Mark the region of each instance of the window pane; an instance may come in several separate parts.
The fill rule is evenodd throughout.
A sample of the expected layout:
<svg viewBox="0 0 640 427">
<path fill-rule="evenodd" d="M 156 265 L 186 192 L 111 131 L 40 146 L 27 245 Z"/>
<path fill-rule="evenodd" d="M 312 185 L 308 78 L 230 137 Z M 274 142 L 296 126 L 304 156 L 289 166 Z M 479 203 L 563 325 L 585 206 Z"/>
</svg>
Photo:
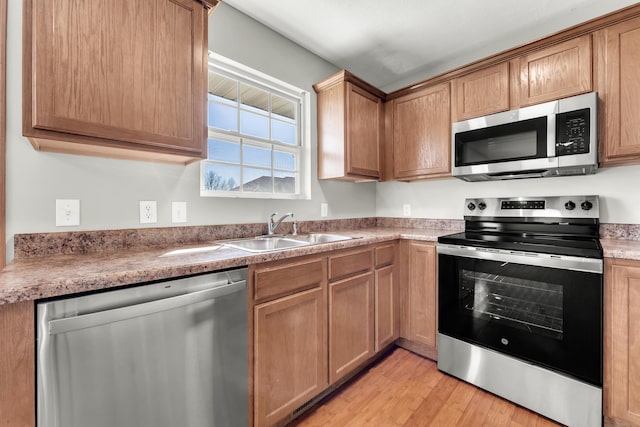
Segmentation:
<svg viewBox="0 0 640 427">
<path fill-rule="evenodd" d="M 274 193 L 281 193 L 292 194 L 296 193 L 296 182 L 298 178 L 298 174 L 294 173 L 282 172 L 274 172 Z"/>
<path fill-rule="evenodd" d="M 278 169 L 282 169 L 294 171 L 296 170 L 296 155 L 293 153 L 278 151 L 274 151 L 274 168 Z"/>
<path fill-rule="evenodd" d="M 296 120 L 296 103 L 290 100 L 284 98 L 274 94 L 272 96 L 272 113 L 281 117 Z"/>
<path fill-rule="evenodd" d="M 227 162 L 240 163 L 240 144 L 232 142 L 209 138 L 208 141 L 208 159 Z"/>
<path fill-rule="evenodd" d="M 208 90 L 209 94 L 215 95 L 228 100 L 237 101 L 238 95 L 238 83 L 236 80 L 228 78 L 219 74 L 209 71 L 208 76 Z"/>
<path fill-rule="evenodd" d="M 272 192 L 273 179 L 272 181 L 271 171 L 262 169 L 248 168 L 244 168 L 243 192 Z"/>
<path fill-rule="evenodd" d="M 249 145 L 243 145 L 243 163 L 248 165 L 261 166 L 271 168 L 272 163 L 271 160 L 271 150 L 257 147 Z"/>
<path fill-rule="evenodd" d="M 284 123 L 276 120 L 272 120 L 272 140 L 292 145 L 296 145 L 296 126 L 293 124 Z"/>
<path fill-rule="evenodd" d="M 204 186 L 206 190 L 223 191 L 239 191 L 240 175 L 240 166 L 234 166 L 211 163 L 206 163 L 204 170 Z"/>
<path fill-rule="evenodd" d="M 245 111 L 241 111 L 241 115 L 240 119 L 241 121 L 240 132 L 243 134 L 262 138 L 267 139 L 269 138 L 269 120 L 267 117 L 255 114 Z"/>
<path fill-rule="evenodd" d="M 232 131 L 238 131 L 238 123 L 237 108 L 227 106 L 211 102 L 208 102 L 208 125 L 220 129 Z"/>
<path fill-rule="evenodd" d="M 269 94 L 268 92 L 243 83 L 240 84 L 241 100 L 241 104 L 256 108 L 267 114 L 269 110 Z"/>
</svg>

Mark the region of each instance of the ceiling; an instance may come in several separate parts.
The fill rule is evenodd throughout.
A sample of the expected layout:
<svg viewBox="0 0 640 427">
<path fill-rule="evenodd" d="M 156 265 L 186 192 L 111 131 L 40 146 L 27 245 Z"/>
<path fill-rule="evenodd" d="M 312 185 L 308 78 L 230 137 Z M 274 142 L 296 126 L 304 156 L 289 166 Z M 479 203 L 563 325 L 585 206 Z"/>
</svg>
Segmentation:
<svg viewBox="0 0 640 427">
<path fill-rule="evenodd" d="M 465 64 L 528 42 L 637 2 L 620 0 L 527 0 L 400 0 L 392 1 L 372 0 L 223 0 L 228 4 L 337 66 L 346 69 L 384 91 L 389 92 Z"/>
</svg>

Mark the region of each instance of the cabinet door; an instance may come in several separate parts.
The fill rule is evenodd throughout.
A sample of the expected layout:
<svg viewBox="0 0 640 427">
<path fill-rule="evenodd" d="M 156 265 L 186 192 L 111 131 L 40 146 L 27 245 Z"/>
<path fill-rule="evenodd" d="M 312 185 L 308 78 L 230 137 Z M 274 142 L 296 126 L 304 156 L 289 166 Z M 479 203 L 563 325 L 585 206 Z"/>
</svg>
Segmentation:
<svg viewBox="0 0 640 427">
<path fill-rule="evenodd" d="M 374 353 L 374 312 L 373 273 L 369 273 L 329 284 L 329 362 L 330 382 L 334 383 L 352 371 L 362 363 L 369 359 Z"/>
<path fill-rule="evenodd" d="M 350 83 L 347 83 L 347 103 L 346 107 L 347 117 L 347 127 L 346 168 L 347 174 L 352 174 L 376 178 L 380 178 L 380 149 L 384 116 L 382 102 L 378 97 Z"/>
<path fill-rule="evenodd" d="M 513 76 L 512 100 L 511 104 L 515 107 L 535 104 L 592 91 L 592 50 L 591 35 L 581 36 L 548 48 L 530 53 L 514 60 L 512 68 Z"/>
<path fill-rule="evenodd" d="M 437 288 L 436 284 L 437 272 L 437 257 L 435 245 L 430 243 L 413 242 L 409 245 L 408 286 L 409 328 L 409 340 L 426 345 L 432 349 L 436 349 L 437 345 Z"/>
<path fill-rule="evenodd" d="M 395 179 L 406 180 L 434 177 L 449 176 L 451 163 L 450 157 L 451 143 L 450 98 L 449 82 L 428 88 L 419 92 L 394 99 L 393 136 L 394 173 Z"/>
<path fill-rule="evenodd" d="M 634 425 L 640 425 L 640 262 L 611 260 L 606 260 L 605 278 L 604 337 L 604 395 L 605 415 L 618 421 L 622 421 Z"/>
<path fill-rule="evenodd" d="M 599 104 L 600 142 L 600 162 L 605 165 L 614 164 L 621 164 L 640 163 L 640 128 L 637 121 L 640 115 L 640 48 L 640 17 L 610 27 L 595 33 L 596 51 L 597 56 L 596 61 L 597 91 L 601 100 Z"/>
<path fill-rule="evenodd" d="M 398 335 L 399 326 L 398 322 L 397 293 L 395 282 L 397 281 L 395 266 L 391 265 L 375 270 L 375 351 L 377 352 L 394 342 Z"/>
<path fill-rule="evenodd" d="M 206 126 L 205 122 L 207 61 L 207 13 L 203 6 L 196 0 L 114 0 L 106 2 L 25 0 L 24 135 L 35 139 L 37 148 L 61 151 L 61 146 L 55 141 L 76 142 L 70 145 L 82 153 L 122 153 L 116 150 L 146 150 L 153 160 L 153 152 L 177 154 L 194 158 L 203 156 L 206 146 Z"/>
<path fill-rule="evenodd" d="M 280 421 L 298 407 L 325 389 L 328 385 L 327 364 L 326 287 L 303 292 L 256 306 L 254 322 L 254 406 L 256 426 L 270 426 Z"/>
<path fill-rule="evenodd" d="M 452 85 L 452 106 L 453 122 L 509 110 L 509 63 L 505 62 L 494 66 L 483 69 L 453 80 Z"/>
</svg>

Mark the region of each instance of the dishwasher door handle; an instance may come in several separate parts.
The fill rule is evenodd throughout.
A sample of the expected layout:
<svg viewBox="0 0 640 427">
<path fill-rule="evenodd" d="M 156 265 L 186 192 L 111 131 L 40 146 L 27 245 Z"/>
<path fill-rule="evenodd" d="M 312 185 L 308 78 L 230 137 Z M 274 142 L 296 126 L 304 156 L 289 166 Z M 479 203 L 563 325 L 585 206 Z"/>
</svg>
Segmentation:
<svg viewBox="0 0 640 427">
<path fill-rule="evenodd" d="M 189 305 L 213 299 L 234 293 L 243 290 L 246 286 L 246 280 L 244 280 L 228 284 L 227 279 L 221 282 L 212 283 L 213 288 L 134 305 L 86 314 L 73 317 L 51 320 L 48 323 L 49 335 L 53 335 L 97 326 L 143 316 Z"/>
</svg>

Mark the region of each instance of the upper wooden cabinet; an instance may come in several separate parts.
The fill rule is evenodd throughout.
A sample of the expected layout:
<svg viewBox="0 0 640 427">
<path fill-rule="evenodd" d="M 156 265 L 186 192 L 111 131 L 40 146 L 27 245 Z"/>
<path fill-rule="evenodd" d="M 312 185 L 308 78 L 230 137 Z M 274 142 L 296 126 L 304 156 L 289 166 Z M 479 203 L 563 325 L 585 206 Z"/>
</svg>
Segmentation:
<svg viewBox="0 0 640 427">
<path fill-rule="evenodd" d="M 607 165 L 640 163 L 640 127 L 638 123 L 640 112 L 640 18 L 635 18 L 607 28 L 595 33 L 596 71 L 596 89 L 602 102 L 599 103 L 599 124 L 600 164 Z"/>
<path fill-rule="evenodd" d="M 541 103 L 592 91 L 592 48 L 591 35 L 585 35 L 545 48 L 524 55 L 511 61 L 512 71 L 512 77 L 511 104 L 513 108 Z"/>
<path fill-rule="evenodd" d="M 381 156 L 384 120 L 383 100 L 384 93 L 344 70 L 314 85 L 317 96 L 318 118 L 318 178 L 354 181 L 369 180 L 378 180 L 381 176 Z"/>
<path fill-rule="evenodd" d="M 451 141 L 450 90 L 448 82 L 425 88 L 418 92 L 397 98 L 391 103 L 393 110 L 392 124 L 393 132 L 393 158 L 394 178 L 407 181 L 433 177 L 443 177 L 450 176 L 451 163 L 450 159 Z"/>
<path fill-rule="evenodd" d="M 207 12 L 204 6 L 197 0 L 113 0 L 109 2 L 24 0 L 23 108 L 23 132 L 39 150 L 169 162 L 186 163 L 206 155 Z"/>
<path fill-rule="evenodd" d="M 606 259 L 605 265 L 604 320 L 604 415 L 623 425 L 640 425 L 640 262 L 634 261 Z"/>
<path fill-rule="evenodd" d="M 504 62 L 463 76 L 452 81 L 452 118 L 453 122 L 504 111 L 510 109 L 509 98 L 509 62 Z"/>
</svg>

